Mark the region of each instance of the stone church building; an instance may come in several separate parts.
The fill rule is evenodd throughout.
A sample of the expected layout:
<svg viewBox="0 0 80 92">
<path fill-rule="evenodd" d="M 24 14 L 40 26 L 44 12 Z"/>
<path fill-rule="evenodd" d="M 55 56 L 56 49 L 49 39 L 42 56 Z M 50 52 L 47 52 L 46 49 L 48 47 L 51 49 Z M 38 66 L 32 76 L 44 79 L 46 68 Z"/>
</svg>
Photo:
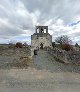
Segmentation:
<svg viewBox="0 0 80 92">
<path fill-rule="evenodd" d="M 36 26 L 36 32 L 32 35 L 31 36 L 31 45 L 34 50 L 37 49 L 42 49 L 46 47 L 52 47 L 52 37 L 48 32 L 48 26 Z"/>
</svg>

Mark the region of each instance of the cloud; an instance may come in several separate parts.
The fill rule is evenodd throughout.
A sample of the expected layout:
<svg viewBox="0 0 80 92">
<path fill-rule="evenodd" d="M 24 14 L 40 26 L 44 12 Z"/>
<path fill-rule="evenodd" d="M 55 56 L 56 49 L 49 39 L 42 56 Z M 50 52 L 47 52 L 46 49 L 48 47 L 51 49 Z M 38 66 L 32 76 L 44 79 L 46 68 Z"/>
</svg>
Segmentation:
<svg viewBox="0 0 80 92">
<path fill-rule="evenodd" d="M 72 23 L 68 26 L 74 26 L 78 24 L 79 22 L 80 24 L 80 21 L 79 21 Z"/>
<path fill-rule="evenodd" d="M 61 35 L 68 35 L 73 41 L 73 43 L 78 42 L 80 45 L 80 39 L 79 41 L 80 35 L 80 17 L 80 0 L 48 0 L 16 0 L 0 0 L 0 43 L 4 42 L 6 43 L 10 41 L 11 40 L 16 40 L 17 42 L 17 38 L 23 41 L 23 39 L 21 39 L 23 36 L 24 40 L 25 40 L 29 42 L 30 41 L 30 37 L 28 41 L 28 39 L 35 31 L 35 25 L 48 25 L 49 27 L 49 33 L 53 36 L 53 40 L 54 42 L 55 38 Z"/>
</svg>

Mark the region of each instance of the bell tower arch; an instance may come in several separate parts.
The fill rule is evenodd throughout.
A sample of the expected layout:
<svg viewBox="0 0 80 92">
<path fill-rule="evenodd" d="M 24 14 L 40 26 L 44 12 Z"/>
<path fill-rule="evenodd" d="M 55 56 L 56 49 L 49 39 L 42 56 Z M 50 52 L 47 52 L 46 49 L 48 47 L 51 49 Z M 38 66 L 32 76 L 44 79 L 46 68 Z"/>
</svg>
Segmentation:
<svg viewBox="0 0 80 92">
<path fill-rule="evenodd" d="M 48 33 L 48 26 L 36 26 L 36 33 Z"/>
</svg>

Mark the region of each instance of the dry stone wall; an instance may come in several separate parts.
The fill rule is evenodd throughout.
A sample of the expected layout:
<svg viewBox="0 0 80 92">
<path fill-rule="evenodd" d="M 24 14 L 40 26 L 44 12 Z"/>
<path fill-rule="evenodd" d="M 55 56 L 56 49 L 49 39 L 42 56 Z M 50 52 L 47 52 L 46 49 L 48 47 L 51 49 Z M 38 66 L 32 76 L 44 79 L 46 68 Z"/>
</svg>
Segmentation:
<svg viewBox="0 0 80 92">
<path fill-rule="evenodd" d="M 63 61 L 65 63 L 69 63 L 80 64 L 80 51 L 69 51 L 61 50 L 57 48 L 51 49 L 52 48 L 47 48 L 48 53 L 49 53 L 53 56 L 57 58 L 59 60 Z"/>
</svg>

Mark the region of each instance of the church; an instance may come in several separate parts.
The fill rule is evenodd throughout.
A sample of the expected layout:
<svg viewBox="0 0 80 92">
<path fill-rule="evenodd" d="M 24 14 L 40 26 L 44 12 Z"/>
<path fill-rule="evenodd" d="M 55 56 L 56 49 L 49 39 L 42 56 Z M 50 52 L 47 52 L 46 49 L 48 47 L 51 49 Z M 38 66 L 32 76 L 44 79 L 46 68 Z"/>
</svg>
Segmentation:
<svg viewBox="0 0 80 92">
<path fill-rule="evenodd" d="M 32 35 L 31 36 L 31 45 L 34 50 L 37 49 L 44 49 L 46 47 L 52 47 L 52 37 L 48 32 L 48 26 L 36 26 L 36 30 L 34 34 Z"/>
</svg>

